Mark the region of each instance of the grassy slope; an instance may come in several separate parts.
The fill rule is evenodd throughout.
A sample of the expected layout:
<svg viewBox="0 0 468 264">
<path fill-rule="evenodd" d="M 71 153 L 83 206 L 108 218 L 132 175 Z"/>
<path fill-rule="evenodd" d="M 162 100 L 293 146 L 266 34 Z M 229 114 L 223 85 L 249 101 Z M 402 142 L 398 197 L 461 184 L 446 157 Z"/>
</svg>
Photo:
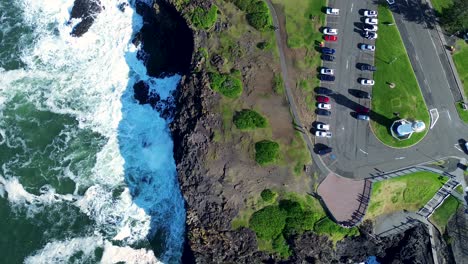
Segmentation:
<svg viewBox="0 0 468 264">
<path fill-rule="evenodd" d="M 416 211 L 429 201 L 441 186 L 447 181 L 446 177 L 439 179 L 440 175 L 427 172 L 417 172 L 411 174 L 375 183 L 373 188 L 366 218 L 373 219 L 377 216 L 403 210 Z"/>
<path fill-rule="evenodd" d="M 456 103 L 456 108 L 458 113 L 460 117 L 463 122 L 468 123 L 468 110 L 463 109 L 462 104 L 462 102 L 456 102 L 455 105 Z"/>
<path fill-rule="evenodd" d="M 398 30 L 396 26 L 388 26 L 382 23 L 389 22 L 395 23 L 393 17 L 390 11 L 385 7 L 379 6 L 379 25 L 378 38 L 376 44 L 376 52 L 375 61 L 378 71 L 373 75 L 376 83 L 373 89 L 372 109 L 376 112 L 373 117 L 372 128 L 377 137 L 386 144 L 395 147 L 405 147 L 414 144 L 423 138 L 427 132 L 427 130 L 421 133 L 414 133 L 409 140 L 399 141 L 393 138 L 390 133 L 389 128 L 394 119 L 393 112 L 399 112 L 401 118 L 415 119 L 424 121 L 427 127 L 429 124 L 429 115 L 415 76 Z M 389 82 L 395 83 L 396 87 L 392 90 L 386 83 Z"/>
<path fill-rule="evenodd" d="M 467 95 L 468 97 L 468 44 L 463 40 L 458 40 L 456 45 L 457 49 L 454 54 L 453 57 L 454 62 L 456 66 L 459 76 L 464 86 L 465 95 Z"/>
<path fill-rule="evenodd" d="M 456 198 L 451 195 L 444 202 L 440 207 L 436 209 L 436 210 L 430 218 L 429 220 L 437 227 L 442 234 L 446 231 L 445 230 L 446 226 L 452 215 L 454 215 L 456 212 L 460 203 Z"/>
<path fill-rule="evenodd" d="M 431 0 L 432 5 L 435 10 L 439 13 L 441 13 L 443 8 L 446 8 L 452 5 L 453 3 L 453 1 L 451 0 Z"/>
</svg>

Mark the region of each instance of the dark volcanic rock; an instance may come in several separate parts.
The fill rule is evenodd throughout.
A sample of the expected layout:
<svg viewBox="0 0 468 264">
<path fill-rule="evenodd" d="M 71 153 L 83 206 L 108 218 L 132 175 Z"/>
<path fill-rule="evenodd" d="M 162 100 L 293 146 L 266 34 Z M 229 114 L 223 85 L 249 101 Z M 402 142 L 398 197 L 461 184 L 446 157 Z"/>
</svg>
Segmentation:
<svg viewBox="0 0 468 264">
<path fill-rule="evenodd" d="M 86 33 L 91 26 L 94 21 L 95 17 L 100 13 L 102 9 L 101 4 L 99 0 L 75 0 L 73 7 L 71 11 L 71 19 L 81 19 L 81 22 L 76 25 L 72 30 L 71 35 L 75 37 L 79 37 Z"/>
<path fill-rule="evenodd" d="M 134 96 L 137 101 L 141 104 L 149 104 L 160 114 L 162 118 L 166 119 L 172 119 L 174 114 L 175 106 L 174 98 L 175 97 L 171 96 L 166 99 L 161 99 L 160 95 L 150 89 L 150 87 L 145 81 L 139 81 L 133 85 L 134 92 Z"/>
<path fill-rule="evenodd" d="M 161 0 L 156 2 L 153 7 L 148 5 L 137 0 L 136 11 L 144 18 L 144 24 L 140 32 L 142 36 L 141 38 L 143 43 L 142 49 L 138 54 L 139 59 L 145 62 L 148 75 L 157 77 L 161 77 L 177 73 L 184 74 L 188 73 L 192 56 L 194 46 L 193 35 L 184 18 L 179 14 L 175 8 L 166 2 Z"/>
</svg>

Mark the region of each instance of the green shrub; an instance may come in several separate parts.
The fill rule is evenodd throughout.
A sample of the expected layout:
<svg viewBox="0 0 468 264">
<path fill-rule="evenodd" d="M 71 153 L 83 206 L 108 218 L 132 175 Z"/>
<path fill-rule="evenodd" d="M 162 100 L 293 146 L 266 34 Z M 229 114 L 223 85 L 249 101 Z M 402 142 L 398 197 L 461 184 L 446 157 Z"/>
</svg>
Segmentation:
<svg viewBox="0 0 468 264">
<path fill-rule="evenodd" d="M 241 111 L 236 113 L 233 118 L 233 121 L 237 128 L 245 130 L 246 129 L 264 128 L 267 126 L 267 122 L 265 118 L 263 116 L 256 112 L 252 110 L 245 109 Z"/>
<path fill-rule="evenodd" d="M 318 222 L 314 225 L 314 231 L 319 234 L 326 234 L 333 237 L 339 237 L 354 236 L 359 235 L 359 231 L 356 227 L 350 228 L 345 228 L 340 226 L 327 217 L 327 218 L 324 219 Z"/>
<path fill-rule="evenodd" d="M 254 213 L 251 217 L 249 223 L 249 227 L 254 230 L 257 236 L 258 237 L 265 240 L 270 240 L 280 235 L 285 225 L 286 213 L 277 206 L 271 205 L 273 206 L 268 206 Z"/>
<path fill-rule="evenodd" d="M 275 74 L 274 79 L 274 92 L 277 94 L 283 94 L 284 92 L 284 83 L 282 78 L 281 75 L 277 74 Z"/>
<path fill-rule="evenodd" d="M 191 20 L 193 24 L 196 28 L 203 29 L 208 29 L 212 27 L 216 21 L 217 19 L 217 14 L 218 8 L 216 5 L 212 5 L 210 9 L 208 10 L 203 9 L 199 7 L 196 7 L 191 14 Z"/>
<path fill-rule="evenodd" d="M 279 144 L 275 142 L 267 140 L 262 140 L 264 141 L 260 141 L 255 144 L 255 158 L 256 162 L 262 165 L 276 161 L 278 157 L 279 151 Z"/>
<path fill-rule="evenodd" d="M 251 26 L 260 31 L 265 31 L 269 29 L 271 29 L 271 18 L 269 13 L 266 13 L 261 12 L 257 13 L 250 13 L 246 15 L 247 20 Z"/>
<path fill-rule="evenodd" d="M 305 211 L 302 207 L 301 204 L 295 201 L 287 200 L 281 200 L 279 204 L 280 209 L 285 211 L 287 216 L 286 223 L 283 233 L 287 237 L 294 234 L 302 234 L 304 231 L 313 229 L 315 223 L 320 219 L 320 215 L 314 213 L 309 211 Z"/>
<path fill-rule="evenodd" d="M 234 0 L 233 3 L 241 10 L 245 12 L 249 12 L 248 11 L 250 8 L 251 3 L 252 5 L 252 0 Z"/>
<path fill-rule="evenodd" d="M 257 45 L 257 49 L 258 48 L 262 50 L 266 49 L 270 47 L 270 43 L 265 41 L 257 43 L 256 47 Z"/>
<path fill-rule="evenodd" d="M 272 242 L 272 247 L 275 252 L 279 253 L 280 256 L 284 258 L 289 257 L 291 253 L 290 250 L 289 246 L 286 240 L 282 234 L 279 235 L 279 236 L 275 238 Z"/>
<path fill-rule="evenodd" d="M 220 92 L 223 95 L 230 98 L 235 98 L 239 97 L 242 93 L 243 89 L 241 80 L 231 75 L 225 74 L 215 73 L 211 73 L 210 76 L 210 80 L 211 88 L 216 91 Z"/>
<path fill-rule="evenodd" d="M 276 196 L 276 194 L 274 192 L 269 189 L 264 189 L 261 193 L 261 198 L 266 202 L 273 202 Z"/>
<path fill-rule="evenodd" d="M 263 1 L 247 0 L 233 0 L 232 2 L 241 10 L 247 13 L 247 20 L 251 26 L 260 31 L 264 31 L 270 29 L 271 29 L 272 23 L 271 18 L 267 4 Z"/>
</svg>

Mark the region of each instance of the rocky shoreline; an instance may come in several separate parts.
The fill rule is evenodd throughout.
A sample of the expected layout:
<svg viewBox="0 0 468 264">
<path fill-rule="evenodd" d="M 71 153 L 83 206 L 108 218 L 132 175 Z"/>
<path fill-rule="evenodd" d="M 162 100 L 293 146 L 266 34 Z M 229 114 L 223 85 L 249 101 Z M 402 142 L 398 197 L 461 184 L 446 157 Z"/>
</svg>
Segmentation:
<svg viewBox="0 0 468 264">
<path fill-rule="evenodd" d="M 148 103 L 160 111 L 170 109 L 167 105 L 174 105 L 174 112 L 170 111 L 162 114 L 173 120 L 170 126 L 174 144 L 174 156 L 177 166 L 179 184 L 186 204 L 186 243 L 182 263 L 348 263 L 364 261 L 368 256 L 376 256 L 381 263 L 432 263 L 429 239 L 426 228 L 420 225 L 400 234 L 377 240 L 371 234 L 371 223 L 364 223 L 360 228 L 361 236 L 352 238 L 347 238 L 334 245 L 327 237 L 307 232 L 288 241 L 291 246 L 292 255 L 287 261 L 274 254 L 259 251 L 255 233 L 247 228 L 231 229 L 231 222 L 242 208 L 240 204 L 229 203 L 229 192 L 226 192 L 226 165 L 218 167 L 207 167 L 207 161 L 210 151 L 216 147 L 214 131 L 222 126 L 222 119 L 218 107 L 221 97 L 209 88 L 208 78 L 204 66 L 206 58 L 198 51 L 206 46 L 207 32 L 203 30 L 190 30 L 182 15 L 193 6 L 210 6 L 210 1 L 193 0 L 182 10 L 177 10 L 176 0 L 156 0 L 156 4 L 151 7 L 137 2 L 136 9 L 143 17 L 145 25 L 134 41 L 141 41 L 143 45 L 143 52 L 140 56 L 152 76 L 163 76 L 178 73 L 183 76 L 172 102 L 161 102 L 156 95 L 150 95 L 146 83 L 137 83 L 134 88 L 136 99 L 141 103 Z M 76 12 L 72 12 L 72 17 L 89 17 L 82 26 L 76 26 L 76 31 L 71 33 L 78 37 L 86 32 L 101 7 L 96 8 L 96 1 L 88 0 L 75 0 Z M 182 35 L 174 37 L 174 28 L 181 29 Z M 242 192 L 242 187 L 228 186 L 237 192 Z M 225 26 L 216 25 L 221 30 Z"/>
</svg>

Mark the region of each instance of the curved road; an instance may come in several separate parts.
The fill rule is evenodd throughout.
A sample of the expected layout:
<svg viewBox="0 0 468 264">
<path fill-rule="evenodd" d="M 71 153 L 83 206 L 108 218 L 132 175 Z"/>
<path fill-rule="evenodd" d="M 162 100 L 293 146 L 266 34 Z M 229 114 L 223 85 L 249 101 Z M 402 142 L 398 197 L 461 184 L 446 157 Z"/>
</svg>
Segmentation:
<svg viewBox="0 0 468 264">
<path fill-rule="evenodd" d="M 373 54 L 360 51 L 357 47 L 358 43 L 372 43 L 359 35 L 362 16 L 358 13 L 364 9 L 377 9 L 373 0 L 352 0 L 346 1 L 330 0 L 330 6 L 340 9 L 341 16 L 327 16 L 327 24 L 340 31 L 339 40 L 336 44 L 329 45 L 337 50 L 337 59 L 328 66 L 336 69 L 337 74 L 335 83 L 323 85 L 331 88 L 336 93 L 332 96 L 332 115 L 325 121 L 330 123 L 334 137 L 330 139 L 316 139 L 334 148 L 333 153 L 323 158 L 315 155 L 313 141 L 305 128 L 302 134 L 314 161 L 325 175 L 332 171 L 342 176 L 360 179 L 386 172 L 413 165 L 436 160 L 450 156 L 461 156 L 465 155 L 458 141 L 467 135 L 468 128 L 459 118 L 454 105 L 455 99 L 452 93 L 456 83 L 445 56 L 443 46 L 434 29 L 428 28 L 425 23 L 418 23 L 407 19 L 422 14 L 420 6 L 415 0 L 397 0 L 397 8 L 393 9 L 396 22 L 409 56 L 428 109 L 437 108 L 440 116 L 434 128 L 430 130 L 424 139 L 415 146 L 404 149 L 389 148 L 376 139 L 366 122 L 358 121 L 350 115 L 358 105 L 369 106 L 369 100 L 359 99 L 349 94 L 349 89 L 364 89 L 355 81 L 360 77 L 372 77 L 369 73 L 358 71 L 355 66 L 357 62 L 374 64 Z M 273 23 L 278 29 L 275 33 L 280 56 L 281 72 L 294 121 L 299 128 L 303 128 L 289 83 L 288 72 L 284 50 L 285 29 L 279 23 L 275 9 L 270 0 L 266 0 L 273 19 Z"/>
</svg>

